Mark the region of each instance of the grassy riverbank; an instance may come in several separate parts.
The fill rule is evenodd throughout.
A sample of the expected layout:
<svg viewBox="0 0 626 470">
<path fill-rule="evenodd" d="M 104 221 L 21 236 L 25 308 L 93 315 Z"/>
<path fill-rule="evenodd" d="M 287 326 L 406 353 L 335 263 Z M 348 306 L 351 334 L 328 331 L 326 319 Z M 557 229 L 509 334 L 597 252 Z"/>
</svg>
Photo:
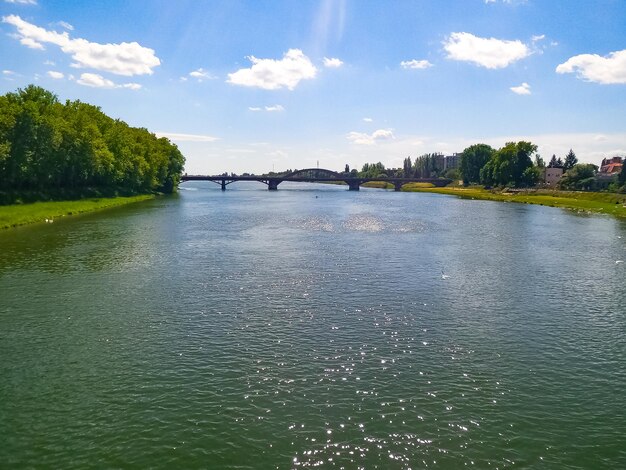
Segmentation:
<svg viewBox="0 0 626 470">
<path fill-rule="evenodd" d="M 110 208 L 150 199 L 154 198 L 154 195 L 136 195 L 138 196 L 103 198 L 92 198 L 77 200 L 46 202 L 38 202 L 26 204 L 17 204 L 4 206 L 0 206 L 0 229 L 35 223 L 39 223 L 53 220 L 60 217 Z"/>
<path fill-rule="evenodd" d="M 549 190 L 532 190 L 511 192 L 494 190 L 487 190 L 481 187 L 446 187 L 442 188 L 426 187 L 421 183 L 406 184 L 401 190 L 411 192 L 427 192 L 451 195 L 469 199 L 474 199 L 533 204 L 563 208 L 580 212 L 603 213 L 626 219 L 626 195 L 613 193 L 580 192 Z"/>
</svg>

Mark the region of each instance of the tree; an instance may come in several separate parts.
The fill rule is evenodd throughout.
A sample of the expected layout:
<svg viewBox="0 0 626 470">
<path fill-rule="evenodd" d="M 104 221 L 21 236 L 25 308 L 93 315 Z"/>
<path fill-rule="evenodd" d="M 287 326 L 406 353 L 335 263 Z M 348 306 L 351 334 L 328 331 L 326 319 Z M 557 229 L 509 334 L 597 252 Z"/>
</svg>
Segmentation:
<svg viewBox="0 0 626 470">
<path fill-rule="evenodd" d="M 386 170 L 384 165 L 380 162 L 373 164 L 365 163 L 362 167 L 361 173 L 360 171 L 358 175 L 360 177 L 368 178 L 386 177 Z"/>
<path fill-rule="evenodd" d="M 581 190 L 593 190 L 596 184 L 595 179 L 598 169 L 597 165 L 589 164 L 575 164 L 572 168 L 567 171 L 558 183 L 560 188 L 564 189 Z"/>
<path fill-rule="evenodd" d="M 510 142 L 500 149 L 496 151 L 480 172 L 481 182 L 487 185 L 511 186 L 518 187 L 531 186 L 536 183 L 536 171 L 528 170 L 533 168 L 531 157 L 537 150 L 537 146 L 529 142 L 521 141 L 516 143 Z"/>
<path fill-rule="evenodd" d="M 411 177 L 412 173 L 412 164 L 411 157 L 409 156 L 403 160 L 403 175 L 406 179 L 407 178 Z"/>
<path fill-rule="evenodd" d="M 350 173 L 350 168 L 348 164 L 345 165 L 344 173 L 346 173 L 346 174 Z"/>
<path fill-rule="evenodd" d="M 464 184 L 476 183 L 480 183 L 480 171 L 491 158 L 495 151 L 491 146 L 484 144 L 475 144 L 465 149 L 462 153 L 459 168 Z"/>
<path fill-rule="evenodd" d="M 577 158 L 575 154 L 572 149 L 570 149 L 568 154 L 567 154 L 563 163 L 563 168 L 564 172 L 568 171 L 570 169 L 575 166 L 578 162 Z"/>
<path fill-rule="evenodd" d="M 535 157 L 535 166 L 542 169 L 545 168 L 545 162 L 541 156 L 539 155 L 541 154 L 536 154 Z"/>
<path fill-rule="evenodd" d="M 443 177 L 448 178 L 457 181 L 462 178 L 461 177 L 461 176 L 459 168 L 451 168 L 447 170 L 446 170 Z"/>
<path fill-rule="evenodd" d="M 30 85 L 24 89 L 0 97 L 0 189 L 15 192 L 36 190 L 45 193 L 66 189 L 103 188 L 121 189 L 140 192 L 159 191 L 174 191 L 178 184 L 184 163 L 184 158 L 176 146 L 165 138 L 158 138 L 144 128 L 132 128 L 122 121 L 114 120 L 103 113 L 98 107 L 77 101 L 61 103 L 55 95 L 40 87 Z"/>
<path fill-rule="evenodd" d="M 548 168 L 563 168 L 563 163 L 560 158 L 558 160 L 555 154 L 554 156 L 554 153 L 548 165 Z"/>
<path fill-rule="evenodd" d="M 626 184 L 626 163 L 625 161 L 620 172 L 618 176 L 618 183 L 620 187 L 624 187 Z"/>
</svg>

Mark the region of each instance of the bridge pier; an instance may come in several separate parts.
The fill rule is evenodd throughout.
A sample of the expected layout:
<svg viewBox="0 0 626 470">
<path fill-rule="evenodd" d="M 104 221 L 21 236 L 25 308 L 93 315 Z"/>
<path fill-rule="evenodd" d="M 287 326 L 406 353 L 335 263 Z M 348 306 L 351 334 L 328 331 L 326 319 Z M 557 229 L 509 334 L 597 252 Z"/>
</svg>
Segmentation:
<svg viewBox="0 0 626 470">
<path fill-rule="evenodd" d="M 349 189 L 351 191 L 359 191 L 360 187 L 360 182 L 358 181 L 348 181 Z"/>
<path fill-rule="evenodd" d="M 227 190 L 226 189 L 227 184 L 225 179 L 222 179 L 221 182 L 221 190 L 223 191 Z"/>
<path fill-rule="evenodd" d="M 394 191 L 401 191 L 401 189 L 404 183 L 399 181 L 394 181 L 392 182 L 394 185 Z"/>
<path fill-rule="evenodd" d="M 278 183 L 279 185 L 282 181 L 283 180 L 271 179 L 269 180 L 268 181 L 268 190 L 277 190 L 278 188 Z"/>
</svg>

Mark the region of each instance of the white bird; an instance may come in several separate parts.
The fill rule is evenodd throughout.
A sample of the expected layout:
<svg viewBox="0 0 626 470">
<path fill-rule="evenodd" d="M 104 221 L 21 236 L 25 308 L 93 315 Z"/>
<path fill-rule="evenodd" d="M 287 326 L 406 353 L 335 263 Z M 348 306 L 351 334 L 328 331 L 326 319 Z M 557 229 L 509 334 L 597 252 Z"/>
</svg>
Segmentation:
<svg viewBox="0 0 626 470">
<path fill-rule="evenodd" d="M 450 278 L 450 276 L 445 274 L 442 270 L 441 277 L 444 281 L 445 280 Z"/>
</svg>

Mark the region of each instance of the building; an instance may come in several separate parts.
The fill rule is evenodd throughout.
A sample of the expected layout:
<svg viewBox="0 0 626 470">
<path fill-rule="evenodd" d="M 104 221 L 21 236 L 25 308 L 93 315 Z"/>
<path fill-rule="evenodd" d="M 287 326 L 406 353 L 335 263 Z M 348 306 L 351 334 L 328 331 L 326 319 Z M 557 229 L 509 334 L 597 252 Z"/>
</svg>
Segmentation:
<svg viewBox="0 0 626 470">
<path fill-rule="evenodd" d="M 457 168 L 460 166 L 460 162 L 462 153 L 453 153 L 452 155 L 446 156 L 444 158 L 444 170 L 452 169 Z"/>
<path fill-rule="evenodd" d="M 563 175 L 563 168 L 552 168 L 548 167 L 544 169 L 544 185 L 551 187 L 555 187 Z"/>
<path fill-rule="evenodd" d="M 622 171 L 623 161 L 622 157 L 616 156 L 617 157 L 607 158 L 603 159 L 599 172 L 599 174 L 605 177 L 619 174 Z"/>
</svg>

